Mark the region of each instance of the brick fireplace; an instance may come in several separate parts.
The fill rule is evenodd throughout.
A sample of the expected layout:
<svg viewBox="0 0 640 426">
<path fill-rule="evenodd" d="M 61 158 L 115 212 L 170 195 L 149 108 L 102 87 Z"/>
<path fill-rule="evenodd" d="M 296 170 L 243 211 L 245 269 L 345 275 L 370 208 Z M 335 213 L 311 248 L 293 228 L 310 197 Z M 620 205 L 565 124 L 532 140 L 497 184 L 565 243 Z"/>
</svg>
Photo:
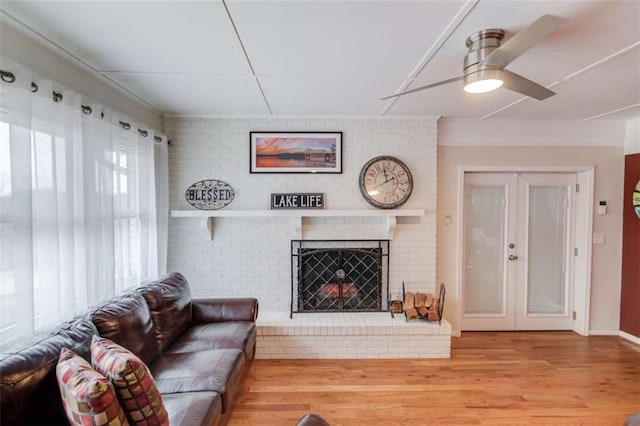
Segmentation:
<svg viewBox="0 0 640 426">
<path fill-rule="evenodd" d="M 391 293 L 399 293 L 403 281 L 412 282 L 425 291 L 435 291 L 436 277 L 437 123 L 436 118 L 256 118 L 182 118 L 168 117 L 165 122 L 165 130 L 173 142 L 170 152 L 170 195 L 171 209 L 191 209 L 184 197 L 185 190 L 193 183 L 207 178 L 224 180 L 236 190 L 236 198 L 222 212 L 241 210 L 269 210 L 271 193 L 305 192 L 325 192 L 327 214 L 337 210 L 375 210 L 363 200 L 358 187 L 358 174 L 362 166 L 375 155 L 388 154 L 400 158 L 410 167 L 414 176 L 414 190 L 410 199 L 401 209 L 420 209 L 426 212 L 422 217 L 398 218 L 393 239 L 387 236 L 387 219 L 382 217 L 310 217 L 301 221 L 286 217 L 222 217 L 214 219 L 212 239 L 204 220 L 171 217 L 169 239 L 168 270 L 182 272 L 189 278 L 194 295 L 208 297 L 252 296 L 260 299 L 260 313 L 279 312 L 289 316 L 291 308 L 291 240 L 349 239 L 390 239 L 389 270 L 389 285 Z M 343 130 L 343 174 L 249 174 L 249 131 L 266 129 L 285 131 L 315 130 L 320 131 Z"/>
<path fill-rule="evenodd" d="M 289 315 L 274 312 L 262 313 L 258 319 L 256 359 L 317 358 L 341 359 L 346 358 L 450 358 L 451 326 L 446 320 L 441 322 L 406 321 L 404 315 L 391 316 L 388 310 L 390 240 L 291 240 L 291 310 Z"/>
<path fill-rule="evenodd" d="M 440 325 L 436 322 L 406 321 L 402 315 L 396 315 L 393 319 L 388 312 L 346 312 L 311 314 L 295 314 L 292 320 L 287 314 L 271 312 L 259 314 L 257 324 L 256 359 L 340 359 L 353 358 L 357 359 L 440 358 L 451 358 L 451 325 L 444 319 Z"/>
<path fill-rule="evenodd" d="M 395 294 L 401 291 L 402 282 L 410 283 L 421 291 L 436 292 L 437 117 L 395 118 L 286 117 L 190 118 L 167 117 L 164 130 L 174 142 L 169 153 L 171 209 L 190 209 L 184 198 L 185 189 L 198 180 L 217 178 L 229 183 L 236 191 L 236 199 L 221 212 L 244 211 L 268 211 L 271 193 L 304 192 L 325 192 L 327 217 L 308 217 L 301 220 L 281 215 L 217 217 L 209 230 L 205 220 L 172 217 L 170 221 L 168 270 L 184 272 L 192 285 L 192 293 L 199 297 L 224 297 L 249 296 L 258 298 L 260 305 L 258 324 L 258 357 L 267 358 L 416 357 L 414 348 L 432 345 L 419 351 L 422 356 L 447 358 L 450 328 L 446 320 L 440 326 L 422 322 L 406 322 L 399 315 L 393 320 L 385 310 L 387 293 Z M 340 305 L 349 309 L 317 313 L 292 313 L 292 293 L 298 293 L 297 280 L 292 281 L 291 240 L 337 240 L 389 240 L 388 266 L 383 263 L 383 278 L 388 280 L 366 311 L 351 311 L 349 296 L 363 296 L 346 273 L 343 281 L 326 281 L 323 290 L 330 299 L 323 302 L 326 306 Z M 250 131 L 267 129 L 286 131 L 343 131 L 343 174 L 250 174 L 248 168 L 248 139 Z M 330 216 L 335 211 L 376 211 L 363 200 L 358 187 L 358 172 L 370 158 L 384 154 L 393 155 L 403 160 L 411 169 L 414 179 L 414 190 L 410 199 L 400 210 L 419 209 L 426 213 L 422 217 L 398 217 L 393 236 L 388 235 L 389 221 L 386 217 L 366 216 Z M 301 311 L 296 298 L 294 306 L 296 312 Z"/>
</svg>

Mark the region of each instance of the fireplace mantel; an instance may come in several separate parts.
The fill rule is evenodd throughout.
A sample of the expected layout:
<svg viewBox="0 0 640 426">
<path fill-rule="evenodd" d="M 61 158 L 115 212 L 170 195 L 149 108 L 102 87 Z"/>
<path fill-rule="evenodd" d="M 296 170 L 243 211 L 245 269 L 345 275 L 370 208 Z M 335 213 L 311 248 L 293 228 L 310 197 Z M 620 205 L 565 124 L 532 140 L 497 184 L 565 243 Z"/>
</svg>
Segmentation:
<svg viewBox="0 0 640 426">
<path fill-rule="evenodd" d="M 171 217 L 178 218 L 198 218 L 206 220 L 206 227 L 212 240 L 213 238 L 214 220 L 218 217 L 236 218 L 259 217 L 288 217 L 295 221 L 296 233 L 301 237 L 302 229 L 302 222 L 303 218 L 316 217 L 382 217 L 386 218 L 386 233 L 388 239 L 393 239 L 394 232 L 397 222 L 397 217 L 421 217 L 425 215 L 425 209 L 390 209 L 386 210 L 382 209 L 378 210 L 369 209 L 347 210 L 272 210 L 228 210 L 171 210 Z"/>
</svg>

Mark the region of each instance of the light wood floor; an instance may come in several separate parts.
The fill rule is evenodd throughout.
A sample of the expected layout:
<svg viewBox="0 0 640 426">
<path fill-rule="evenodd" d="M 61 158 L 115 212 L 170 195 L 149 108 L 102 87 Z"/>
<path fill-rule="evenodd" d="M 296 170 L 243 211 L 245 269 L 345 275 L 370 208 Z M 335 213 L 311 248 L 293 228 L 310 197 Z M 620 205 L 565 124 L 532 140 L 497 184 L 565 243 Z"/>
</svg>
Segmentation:
<svg viewBox="0 0 640 426">
<path fill-rule="evenodd" d="M 622 425 L 629 414 L 640 412 L 640 348 L 617 337 L 584 337 L 568 332 L 517 332 L 505 333 L 467 332 L 460 338 L 452 338 L 452 358 L 448 360 L 256 360 L 252 365 L 230 419 L 230 425 L 294 425 L 303 414 L 313 412 L 322 415 L 333 425 L 536 424 L 599 425 Z"/>
</svg>

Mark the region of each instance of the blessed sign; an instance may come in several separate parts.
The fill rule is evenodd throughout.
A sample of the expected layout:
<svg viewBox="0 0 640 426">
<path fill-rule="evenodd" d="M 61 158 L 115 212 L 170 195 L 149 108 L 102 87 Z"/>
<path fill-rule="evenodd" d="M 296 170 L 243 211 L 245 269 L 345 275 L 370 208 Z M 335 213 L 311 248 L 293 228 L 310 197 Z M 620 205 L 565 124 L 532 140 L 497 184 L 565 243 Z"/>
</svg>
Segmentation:
<svg viewBox="0 0 640 426">
<path fill-rule="evenodd" d="M 225 207 L 233 201 L 235 194 L 233 189 L 230 185 L 223 181 L 211 179 L 200 181 L 195 183 L 188 188 L 185 193 L 185 198 L 188 203 L 194 207 L 204 210 L 216 210 Z"/>
<path fill-rule="evenodd" d="M 273 193 L 271 196 L 271 209 L 324 209 L 324 193 Z"/>
</svg>

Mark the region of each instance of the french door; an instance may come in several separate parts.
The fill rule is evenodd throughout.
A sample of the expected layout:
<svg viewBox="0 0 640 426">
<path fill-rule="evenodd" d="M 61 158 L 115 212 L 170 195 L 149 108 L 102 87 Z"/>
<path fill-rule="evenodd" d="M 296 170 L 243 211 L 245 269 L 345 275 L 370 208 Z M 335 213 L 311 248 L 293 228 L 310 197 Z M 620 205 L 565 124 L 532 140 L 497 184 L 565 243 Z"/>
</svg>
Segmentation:
<svg viewBox="0 0 640 426">
<path fill-rule="evenodd" d="M 573 307 L 573 231 L 575 174 L 527 173 L 465 173 L 463 229 L 462 330 L 571 330 Z"/>
</svg>

